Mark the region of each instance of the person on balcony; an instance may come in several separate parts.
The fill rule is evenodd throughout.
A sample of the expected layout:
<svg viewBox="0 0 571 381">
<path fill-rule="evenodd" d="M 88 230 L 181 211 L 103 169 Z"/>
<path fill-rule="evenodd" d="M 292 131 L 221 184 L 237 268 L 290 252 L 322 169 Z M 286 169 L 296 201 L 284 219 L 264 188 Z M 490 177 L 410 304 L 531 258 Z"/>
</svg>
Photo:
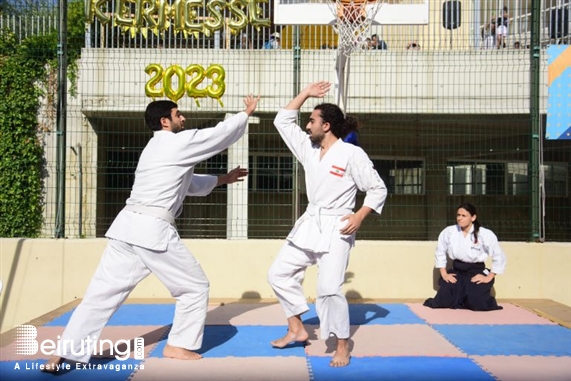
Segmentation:
<svg viewBox="0 0 571 381">
<path fill-rule="evenodd" d="M 492 18 L 485 26 L 482 30 L 482 34 L 483 44 L 482 49 L 485 50 L 496 49 L 496 20 Z"/>
<path fill-rule="evenodd" d="M 280 39 L 280 33 L 276 32 L 270 35 L 270 39 L 264 44 L 264 49 L 279 49 L 281 48 Z"/>
<path fill-rule="evenodd" d="M 239 49 L 251 49 L 254 47 L 253 46 L 252 42 L 247 33 L 242 33 L 240 36 L 240 40 L 237 45 L 236 48 Z"/>
<path fill-rule="evenodd" d="M 497 40 L 497 47 L 498 49 L 506 47 L 508 34 L 509 21 L 509 17 L 508 10 L 507 6 L 504 6 L 502 16 L 497 18 L 496 32 Z"/>
</svg>

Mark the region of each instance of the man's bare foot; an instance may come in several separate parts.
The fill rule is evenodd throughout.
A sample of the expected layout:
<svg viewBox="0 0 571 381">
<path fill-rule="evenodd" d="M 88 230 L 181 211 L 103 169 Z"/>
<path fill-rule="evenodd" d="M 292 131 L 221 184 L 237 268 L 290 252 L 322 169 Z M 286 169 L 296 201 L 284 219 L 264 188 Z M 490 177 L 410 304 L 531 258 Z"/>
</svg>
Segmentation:
<svg viewBox="0 0 571 381">
<path fill-rule="evenodd" d="M 182 360 L 198 360 L 203 357 L 199 354 L 181 347 L 177 347 L 166 344 L 166 345 L 163 351 L 163 356 L 165 357 L 177 359 Z"/>
<path fill-rule="evenodd" d="M 283 337 L 278 339 L 271 342 L 271 345 L 275 348 L 284 348 L 289 344 L 293 342 L 307 342 L 309 335 L 305 329 L 302 329 L 297 332 L 293 332 L 289 330 L 287 334 Z"/>
<path fill-rule="evenodd" d="M 51 356 L 43 365 L 42 371 L 44 372 L 51 373 L 56 373 L 59 371 L 60 367 L 64 360 L 62 357 L 56 356 Z"/>
<path fill-rule="evenodd" d="M 343 367 L 349 365 L 350 361 L 350 355 L 348 339 L 338 339 L 337 344 L 337 348 L 335 354 L 330 362 L 330 366 L 335 367 Z"/>
</svg>

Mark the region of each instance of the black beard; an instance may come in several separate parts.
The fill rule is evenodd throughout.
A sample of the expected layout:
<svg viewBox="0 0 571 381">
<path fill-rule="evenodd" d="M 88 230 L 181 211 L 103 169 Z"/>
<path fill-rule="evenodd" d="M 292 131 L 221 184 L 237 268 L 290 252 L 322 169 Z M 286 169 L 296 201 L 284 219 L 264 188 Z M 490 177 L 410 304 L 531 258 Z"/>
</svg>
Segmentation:
<svg viewBox="0 0 571 381">
<path fill-rule="evenodd" d="M 310 135 L 310 139 L 314 146 L 315 145 L 320 145 L 323 140 L 323 136 L 319 137 L 313 136 L 315 135 Z"/>
</svg>

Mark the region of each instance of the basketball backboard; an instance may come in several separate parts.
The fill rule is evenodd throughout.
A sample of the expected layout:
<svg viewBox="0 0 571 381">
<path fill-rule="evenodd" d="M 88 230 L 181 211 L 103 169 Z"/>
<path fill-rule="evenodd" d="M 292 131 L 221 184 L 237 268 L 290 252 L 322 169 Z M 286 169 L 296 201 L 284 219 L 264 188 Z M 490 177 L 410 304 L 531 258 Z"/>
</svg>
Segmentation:
<svg viewBox="0 0 571 381">
<path fill-rule="evenodd" d="M 329 5 L 330 0 L 274 0 L 274 24 L 279 25 L 326 25 L 333 24 L 336 19 Z M 429 18 L 429 0 L 404 0 L 398 3 L 390 3 L 385 0 L 380 0 L 383 4 L 375 16 L 373 23 L 375 25 L 424 25 L 428 24 Z"/>
</svg>

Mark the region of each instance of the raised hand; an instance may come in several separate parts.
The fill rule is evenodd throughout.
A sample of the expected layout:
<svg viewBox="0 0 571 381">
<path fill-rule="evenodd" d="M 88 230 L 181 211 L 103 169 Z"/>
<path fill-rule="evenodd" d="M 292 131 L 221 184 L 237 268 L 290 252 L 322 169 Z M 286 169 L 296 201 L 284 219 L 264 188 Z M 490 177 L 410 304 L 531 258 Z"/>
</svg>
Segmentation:
<svg viewBox="0 0 571 381">
<path fill-rule="evenodd" d="M 311 84 L 307 86 L 305 90 L 308 97 L 323 98 L 329 91 L 331 87 L 330 83 L 326 81 L 320 81 Z"/>
<path fill-rule="evenodd" d="M 244 103 L 246 107 L 245 111 L 250 117 L 254 112 L 260 99 L 260 96 L 256 97 L 254 97 L 251 93 L 244 98 Z"/>
<path fill-rule="evenodd" d="M 331 85 L 328 81 L 319 81 L 309 85 L 291 101 L 285 108 L 289 110 L 299 110 L 304 103 L 308 98 L 323 98 L 327 94 L 330 89 Z"/>
</svg>

